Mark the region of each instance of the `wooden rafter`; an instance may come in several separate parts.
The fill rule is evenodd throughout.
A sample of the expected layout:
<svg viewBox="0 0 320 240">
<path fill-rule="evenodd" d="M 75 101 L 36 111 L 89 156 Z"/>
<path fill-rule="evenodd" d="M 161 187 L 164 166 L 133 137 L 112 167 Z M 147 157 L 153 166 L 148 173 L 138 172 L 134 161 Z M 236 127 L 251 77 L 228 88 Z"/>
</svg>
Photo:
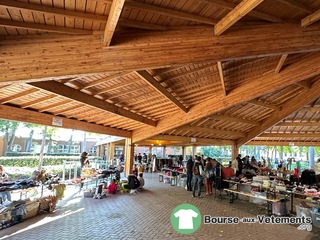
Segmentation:
<svg viewBox="0 0 320 240">
<path fill-rule="evenodd" d="M 320 107 L 305 107 L 300 110 L 305 111 L 309 111 L 316 112 L 320 111 Z"/>
<path fill-rule="evenodd" d="M 210 18 L 203 17 L 179 11 L 164 8 L 142 3 L 135 1 L 130 0 L 126 0 L 125 6 L 127 6 L 133 8 L 143 9 L 154 13 L 162 14 L 173 17 L 180 18 L 193 21 L 202 23 L 212 25 L 216 24 L 216 21 Z"/>
<path fill-rule="evenodd" d="M 125 87 L 136 83 L 139 82 L 140 79 L 134 79 L 134 80 L 122 82 L 122 83 L 115 84 L 114 86 L 108 87 L 107 88 L 96 91 L 93 95 L 97 95 L 111 91 L 115 90 L 119 88 Z"/>
<path fill-rule="evenodd" d="M 103 46 L 110 46 L 112 38 L 114 33 L 119 19 L 124 5 L 125 0 L 113 0 L 112 2 L 110 11 L 108 17 L 106 26 L 104 31 Z"/>
<path fill-rule="evenodd" d="M 253 10 L 246 15 L 252 16 L 263 20 L 265 20 L 271 22 L 277 22 L 275 23 L 283 22 L 283 20 L 279 18 L 272 15 L 267 14 L 259 11 Z M 199 0 L 202 1 L 205 3 L 211 4 L 216 6 L 231 10 L 235 8 L 237 5 L 233 3 L 225 1 L 226 0 Z"/>
<path fill-rule="evenodd" d="M 15 108 L 10 106 L 0 105 L 0 118 L 18 121 L 27 122 L 44 125 L 52 126 L 53 116 L 48 114 L 40 113 L 24 109 Z M 78 129 L 83 131 L 100 133 L 102 134 L 106 134 L 125 137 L 130 137 L 131 133 L 127 131 L 122 130 L 88 123 L 75 120 L 67 119 L 68 118 L 59 117 L 62 121 L 62 128 L 74 129 Z"/>
<path fill-rule="evenodd" d="M 48 100 L 57 97 L 56 95 L 47 95 L 49 96 L 42 97 L 28 102 L 23 104 L 24 105 L 20 105 L 21 108 L 25 108 L 32 107 L 32 106 Z"/>
<path fill-rule="evenodd" d="M 72 17 L 78 19 L 96 21 L 104 23 L 106 22 L 106 16 L 80 12 L 68 10 L 60 8 L 47 6 L 43 5 L 29 3 L 9 0 L 0 0 L 0 6 L 3 6 L 10 9 L 25 10 L 29 10 L 33 12 L 40 13 L 47 13 L 59 16 L 66 17 Z"/>
<path fill-rule="evenodd" d="M 264 1 L 262 0 L 244 0 L 239 4 L 230 12 L 214 26 L 214 34 L 218 36 L 220 35 L 233 25 L 239 20 L 252 10 L 262 2 Z"/>
<path fill-rule="evenodd" d="M 61 101 L 50 104 L 39 109 L 37 110 L 40 112 L 45 112 L 50 110 L 54 108 L 60 107 L 66 104 L 68 104 L 72 102 L 72 100 L 68 100 L 70 99 L 62 101 Z"/>
<path fill-rule="evenodd" d="M 309 15 L 301 20 L 301 25 L 302 27 L 306 27 L 316 22 L 320 19 L 320 10 L 317 11 Z"/>
<path fill-rule="evenodd" d="M 71 28 L 61 27 L 48 25 L 32 23 L 23 22 L 13 21 L 9 20 L 1 19 L 0 24 L 0 26 L 7 27 L 11 27 L 25 29 L 29 29 L 38 31 L 53 32 L 59 33 L 74 34 L 82 34 L 87 35 L 92 34 L 92 31 L 91 30 L 87 30 Z"/>
<path fill-rule="evenodd" d="M 156 90 L 162 95 L 164 96 L 178 107 L 185 112 L 188 112 L 188 109 L 180 102 L 170 93 L 157 81 L 146 71 L 144 70 L 142 71 L 136 71 L 136 74 L 144 80 L 151 86 Z"/>
<path fill-rule="evenodd" d="M 228 116 L 220 115 L 211 115 L 210 118 L 210 120 L 218 120 L 222 121 L 235 122 L 247 124 L 252 125 L 260 125 L 260 122 L 251 120 L 249 120 L 241 118 Z"/>
<path fill-rule="evenodd" d="M 281 127 L 279 126 L 292 127 L 320 127 L 320 122 L 280 122 L 275 125 Z"/>
<path fill-rule="evenodd" d="M 123 19 L 119 19 L 118 24 L 119 22 L 119 25 L 123 26 L 136 28 L 149 30 L 158 31 L 163 31 L 168 29 L 168 27 L 160 25 L 146 23 L 135 21 Z"/>
<path fill-rule="evenodd" d="M 229 135 L 233 136 L 242 137 L 246 136 L 246 134 L 242 132 L 233 131 L 227 130 L 223 130 L 211 128 L 207 128 L 194 126 L 190 125 L 186 125 L 181 127 L 180 127 L 175 130 L 179 130 L 177 131 L 181 130 L 194 132 L 203 133 L 218 134 L 225 135 Z"/>
<path fill-rule="evenodd" d="M 30 89 L 25 91 L 24 91 L 17 94 L 12 95 L 14 96 L 7 97 L 3 99 L 0 99 L 0 104 L 4 104 L 9 102 L 15 99 L 26 96 L 27 95 L 34 93 L 40 90 L 34 89 Z"/>
<path fill-rule="evenodd" d="M 157 140 L 161 141 L 165 140 L 172 141 L 181 141 L 189 144 L 191 143 L 191 139 L 190 137 L 186 137 L 169 135 L 159 135 L 148 139 L 151 140 Z M 223 145 L 231 145 L 235 142 L 228 140 L 211 139 L 205 138 L 196 138 L 196 142 L 193 144 L 204 144 Z"/>
<path fill-rule="evenodd" d="M 288 146 L 291 141 L 290 140 L 284 141 L 277 141 L 273 142 L 269 141 L 263 141 L 253 140 L 255 141 L 251 141 L 246 144 L 247 145 L 265 146 Z M 294 145 L 297 146 L 318 146 L 320 142 L 316 140 L 314 142 L 310 141 L 294 142 Z"/>
<path fill-rule="evenodd" d="M 314 10 L 310 7 L 309 7 L 307 3 L 302 3 L 296 0 L 277 0 L 277 1 L 287 5 L 288 6 L 304 12 L 309 13 L 309 14 L 314 12 Z"/>
<path fill-rule="evenodd" d="M 258 97 L 265 94 L 276 91 L 276 90 L 311 77 L 319 75 L 320 69 L 316 56 L 309 56 L 300 62 L 292 64 L 278 74 L 271 73 L 259 76 L 246 81 L 243 85 L 235 89 L 226 96 L 225 97 L 215 96 L 191 108 L 186 116 L 180 113 L 176 113 L 174 117 L 165 117 L 159 121 L 158 120 L 157 128 L 144 127 L 133 132 L 133 142 L 139 141 L 164 132 L 184 124 L 187 124 L 198 119 L 209 116 L 226 108 L 231 107 Z M 257 135 L 254 135 L 246 141 L 240 143 L 243 144 Z M 318 66 L 318 71 L 314 71 L 316 66 Z M 281 113 L 286 111 L 281 110 Z"/>
<path fill-rule="evenodd" d="M 261 101 L 255 100 L 251 100 L 249 101 L 248 102 L 248 103 L 253 104 L 259 106 L 260 106 L 271 109 L 278 111 L 282 110 L 281 109 L 281 108 L 272 104 L 266 103 Z"/>
<path fill-rule="evenodd" d="M 91 96 L 59 83 L 54 81 L 48 82 L 41 82 L 29 83 L 33 86 L 65 97 L 91 106 L 100 109 L 107 111 L 111 113 L 137 121 L 152 126 L 156 126 L 155 122 L 149 119 L 133 113 L 124 109 L 117 107 L 104 101 Z"/>
<path fill-rule="evenodd" d="M 284 64 L 284 63 L 288 56 L 288 54 L 283 54 L 280 58 L 280 59 L 276 67 L 275 72 L 276 74 L 280 72 Z"/>
<path fill-rule="evenodd" d="M 259 135 L 269 128 L 271 127 L 283 119 L 290 114 L 300 109 L 306 104 L 307 104 L 316 98 L 320 95 L 320 82 L 316 82 L 311 89 L 306 89 L 304 90 L 298 95 L 292 99 L 286 102 L 285 104 L 280 111 L 276 111 L 272 113 L 272 115 L 267 118 L 261 125 L 254 128 L 247 134 L 247 137 L 242 138 L 237 141 L 238 146 L 242 145 L 246 143 L 255 137 Z"/>
<path fill-rule="evenodd" d="M 225 85 L 225 81 L 223 71 L 222 62 L 220 61 L 218 61 L 217 64 L 218 69 L 221 83 L 224 96 L 228 95 L 227 94 Z"/>
<path fill-rule="evenodd" d="M 110 80 L 117 79 L 115 78 L 121 77 L 127 74 L 129 72 L 119 72 L 121 73 L 117 73 L 107 77 L 102 78 L 86 84 L 81 87 L 80 90 L 86 89 L 97 85 L 101 83 L 106 82 Z"/>
<path fill-rule="evenodd" d="M 263 137 L 278 138 L 302 138 L 300 137 L 307 138 L 318 138 L 320 137 L 320 133 L 263 133 L 259 135 L 259 137 Z"/>
</svg>

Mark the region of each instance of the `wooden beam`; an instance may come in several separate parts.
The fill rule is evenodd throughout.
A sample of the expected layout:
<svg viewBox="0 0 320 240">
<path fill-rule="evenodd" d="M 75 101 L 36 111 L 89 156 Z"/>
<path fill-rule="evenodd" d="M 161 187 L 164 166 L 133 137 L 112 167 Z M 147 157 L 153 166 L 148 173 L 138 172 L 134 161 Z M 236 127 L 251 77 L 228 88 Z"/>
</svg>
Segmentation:
<svg viewBox="0 0 320 240">
<path fill-rule="evenodd" d="M 272 15 L 261 12 L 260 11 L 252 10 L 247 15 L 255 17 L 266 21 L 278 23 L 283 22 L 283 20 L 279 18 Z M 218 7 L 221 7 L 226 9 L 233 10 L 237 5 L 233 3 L 225 1 L 226 0 L 199 0 L 201 1 L 208 4 L 214 5 Z"/>
<path fill-rule="evenodd" d="M 255 126 L 253 125 L 260 125 L 260 122 L 251 120 L 243 119 L 244 118 L 233 117 L 221 115 L 211 115 L 210 118 L 210 120 L 216 120 L 232 122 L 242 123 L 251 125 Z"/>
<path fill-rule="evenodd" d="M 222 88 L 224 96 L 228 95 L 227 94 L 226 90 L 224 77 L 223 72 L 222 64 L 221 61 L 218 61 L 217 64 L 219 74 L 222 86 Z"/>
<path fill-rule="evenodd" d="M 71 28 L 61 27 L 48 25 L 32 23 L 23 22 L 13 21 L 9 20 L 1 19 L 0 24 L 0 26 L 7 27 L 11 27 L 20 29 L 30 29 L 38 31 L 51 32 L 59 33 L 72 34 L 88 34 L 86 35 L 92 34 L 92 31 L 90 30 L 86 30 Z"/>
<path fill-rule="evenodd" d="M 282 110 L 281 109 L 281 108 L 272 104 L 266 103 L 261 101 L 255 100 L 251 100 L 249 101 L 248 102 L 248 103 L 253 104 L 259 106 L 260 106 L 271 109 L 278 111 Z"/>
<path fill-rule="evenodd" d="M 289 146 L 289 143 L 293 141 L 265 141 L 253 140 L 255 141 L 251 141 L 244 145 L 264 146 Z M 320 146 L 320 142 L 316 141 L 312 142 L 313 141 L 297 141 L 299 142 L 294 141 L 294 145 L 297 146 Z"/>
<path fill-rule="evenodd" d="M 102 78 L 98 80 L 93 81 L 86 84 L 81 87 L 80 90 L 86 89 L 97 85 L 101 83 L 107 82 L 107 81 L 115 79 L 119 77 L 121 77 L 127 74 L 129 72 L 118 72 L 120 73 L 116 73 L 110 76 Z"/>
<path fill-rule="evenodd" d="M 277 123 L 276 126 L 282 127 L 280 126 L 291 127 L 320 127 L 320 122 L 279 122 L 281 123 Z"/>
<path fill-rule="evenodd" d="M 282 67 L 283 67 L 285 61 L 288 56 L 288 54 L 283 54 L 280 58 L 280 59 L 276 67 L 275 72 L 276 74 L 280 72 Z"/>
<path fill-rule="evenodd" d="M 220 35 L 233 25 L 239 20 L 252 10 L 262 2 L 264 1 L 262 0 L 241 0 L 243 1 L 239 4 L 230 12 L 214 26 L 214 34 L 218 36 Z"/>
<path fill-rule="evenodd" d="M 146 10 L 146 11 L 154 13 L 161 14 L 169 16 L 188 20 L 202 23 L 212 25 L 216 24 L 216 21 L 210 18 L 208 18 L 183 12 L 169 9 L 155 6 L 153 5 L 142 3 L 135 1 L 130 0 L 126 0 L 125 5 L 125 7 L 129 7 L 134 8 Z"/>
<path fill-rule="evenodd" d="M 227 140 L 214 139 L 206 138 L 196 138 L 196 143 L 195 141 L 194 145 L 202 144 L 211 145 L 232 145 L 234 142 L 235 141 Z M 153 140 L 166 141 L 164 140 L 173 141 L 178 141 L 190 144 L 191 142 L 191 137 L 187 137 L 170 135 L 158 135 L 147 140 Z"/>
<path fill-rule="evenodd" d="M 99 90 L 93 93 L 94 96 L 99 95 L 103 93 L 104 93 L 120 88 L 134 84 L 138 82 L 139 80 L 141 81 L 143 80 L 139 79 L 137 80 L 133 80 L 120 83 L 113 85 L 115 86 L 108 87 L 104 89 Z M 116 96 L 117 97 L 120 95 Z"/>
<path fill-rule="evenodd" d="M 54 81 L 48 82 L 41 82 L 29 83 L 33 86 L 56 94 L 88 105 L 96 108 L 104 110 L 111 113 L 143 123 L 155 127 L 157 123 L 149 119 L 136 114 L 122 108 L 117 107 L 104 101 L 91 96 L 59 83 Z"/>
<path fill-rule="evenodd" d="M 167 116 L 158 121 L 157 128 L 144 127 L 133 132 L 133 142 L 139 141 L 175 128 L 182 125 L 187 124 L 204 117 L 208 117 L 213 114 L 225 109 L 231 107 L 258 97 L 281 89 L 285 87 L 300 81 L 320 74 L 320 68 L 319 64 L 320 56 L 320 52 L 317 58 L 309 56 L 302 61 L 294 63 L 289 66 L 278 74 L 271 73 L 255 77 L 251 79 L 247 79 L 244 84 L 235 89 L 226 96 L 224 97 L 218 96 L 214 96 L 206 101 L 192 107 L 185 117 L 185 114 L 177 113 L 173 116 Z M 257 135 L 256 133 L 246 141 L 242 141 L 240 145 L 248 141 Z M 281 113 L 287 113 L 287 109 L 282 109 Z M 313 95 L 306 94 L 304 99 L 310 98 L 308 97 Z"/>
<path fill-rule="evenodd" d="M 170 93 L 167 90 L 167 89 L 162 86 L 158 81 L 154 79 L 152 75 L 150 75 L 147 71 L 143 70 L 144 71 L 136 71 L 136 74 L 145 81 L 162 95 L 178 107 L 185 112 L 188 112 L 188 109 L 180 102 Z"/>
<path fill-rule="evenodd" d="M 141 22 L 129 20 L 123 19 L 119 19 L 118 24 L 122 26 L 130 27 L 134 28 L 150 30 L 155 31 L 163 31 L 168 29 L 168 27 L 161 25 L 152 24 Z"/>
<path fill-rule="evenodd" d="M 44 125 L 50 126 L 54 126 L 53 123 L 53 118 L 61 119 L 63 125 L 58 127 L 70 129 L 80 130 L 84 131 L 111 135 L 125 137 L 131 137 L 131 132 L 109 127 L 102 126 L 81 121 L 73 120 L 66 118 L 53 116 L 53 115 L 46 114 L 19 108 L 4 105 L 0 105 L 0 118 L 5 119 L 17 121 L 26 122 Z"/>
<path fill-rule="evenodd" d="M 175 130 L 180 131 L 180 130 L 187 131 L 202 133 L 220 134 L 224 135 L 228 135 L 233 136 L 242 137 L 246 136 L 246 134 L 242 132 L 233 131 L 210 128 L 199 127 L 190 125 L 184 125 L 186 126 L 179 127 Z"/>
<path fill-rule="evenodd" d="M 305 111 L 319 112 L 320 111 L 320 107 L 305 107 L 300 110 Z"/>
<path fill-rule="evenodd" d="M 301 27 L 305 27 L 310 25 L 316 22 L 320 19 L 320 10 L 317 11 L 309 15 L 301 20 Z"/>
<path fill-rule="evenodd" d="M 0 99 L 0 104 L 4 104 L 9 102 L 18 98 L 23 97 L 25 96 L 36 92 L 40 90 L 37 89 L 30 89 L 25 91 L 12 95 L 14 96 L 7 97 L 3 99 Z"/>
<path fill-rule="evenodd" d="M 309 7 L 307 3 L 301 3 L 302 1 L 300 2 L 296 0 L 277 0 L 277 1 L 287 5 L 288 6 L 304 12 L 310 14 L 314 12 L 314 10 L 310 7 Z"/>
<path fill-rule="evenodd" d="M 10 0 L 0 0 L 0 6 L 2 6 L 10 9 L 21 10 L 29 10 L 33 12 L 40 13 L 46 13 L 64 17 L 70 17 L 78 19 L 94 21 L 105 23 L 106 21 L 107 16 L 98 15 L 94 14 L 80 12 L 69 10 L 64 9 L 56 7 L 52 7 L 40 4 L 33 4 L 25 2 L 14 1 Z"/>
<path fill-rule="evenodd" d="M 50 104 L 39 109 L 37 110 L 40 112 L 49 112 L 49 110 L 59 107 L 60 109 L 61 107 L 62 106 L 66 104 L 68 104 L 72 102 L 73 101 L 69 99 L 67 100 L 61 101 Z"/>
<path fill-rule="evenodd" d="M 318 138 L 320 137 L 320 133 L 304 133 L 300 132 L 302 133 L 263 133 L 258 136 L 260 137 L 277 138 Z"/>
<path fill-rule="evenodd" d="M 22 105 L 20 105 L 21 108 L 25 108 L 32 107 L 32 106 L 42 102 L 57 97 L 56 95 L 47 95 L 49 96 L 45 96 L 35 100 L 32 100 Z"/>
<path fill-rule="evenodd" d="M 242 145 L 246 143 L 255 137 L 259 135 L 286 117 L 290 114 L 300 109 L 305 105 L 309 103 L 313 100 L 319 97 L 320 93 L 320 80 L 313 85 L 311 89 L 306 89 L 304 90 L 295 97 L 292 99 L 286 102 L 282 107 L 281 111 L 276 111 L 264 121 L 261 125 L 254 128 L 247 134 L 247 137 L 242 138 L 238 140 L 237 141 L 237 145 Z M 292 77 L 295 77 L 294 73 Z M 302 136 L 300 135 L 300 137 L 304 137 Z"/>
<path fill-rule="evenodd" d="M 228 34 L 220 36 L 212 36 L 212 28 L 201 27 L 193 29 L 175 30 L 160 32 L 154 31 L 146 38 L 135 38 L 135 34 L 117 34 L 116 38 L 123 39 L 125 43 L 103 49 L 101 49 L 101 35 L 72 36 L 50 35 L 38 35 L 35 42 L 35 36 L 23 36 L 16 40 L 10 39 L 1 41 L 0 56 L 7 56 L 0 63 L 0 82 L 17 82 L 54 80 L 82 75 L 89 75 L 109 72 L 130 71 L 149 69 L 154 69 L 171 66 L 209 61 L 213 62 L 265 56 L 278 56 L 283 54 L 315 51 L 320 50 L 320 34 L 319 27 L 310 26 L 307 31 L 293 25 L 273 25 L 255 27 L 249 26 L 238 28 L 234 33 L 231 28 Z M 131 42 L 127 40 L 133 38 Z M 170 57 L 167 56 L 170 51 Z"/>
<path fill-rule="evenodd" d="M 114 33 L 119 19 L 124 5 L 125 0 L 113 0 L 112 2 L 110 11 L 108 17 L 106 26 L 104 31 L 103 46 L 110 46 L 112 38 Z"/>
</svg>

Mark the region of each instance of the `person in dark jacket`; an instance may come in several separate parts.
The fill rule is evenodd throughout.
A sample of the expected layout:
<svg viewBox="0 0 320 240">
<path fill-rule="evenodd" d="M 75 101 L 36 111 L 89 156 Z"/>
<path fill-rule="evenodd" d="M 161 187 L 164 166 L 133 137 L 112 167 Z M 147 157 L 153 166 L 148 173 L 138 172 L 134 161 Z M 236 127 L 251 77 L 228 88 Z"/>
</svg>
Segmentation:
<svg viewBox="0 0 320 240">
<path fill-rule="evenodd" d="M 136 189 L 140 186 L 140 183 L 138 179 L 135 175 L 131 174 L 129 175 L 128 176 L 128 184 L 124 185 L 124 188 L 132 190 L 130 191 L 131 195 L 133 193 L 137 193 Z"/>
<path fill-rule="evenodd" d="M 193 164 L 194 164 L 191 156 L 190 156 L 187 162 L 186 168 L 187 170 L 187 191 L 192 191 L 192 186 L 191 182 L 192 184 L 193 168 Z"/>
<path fill-rule="evenodd" d="M 88 165 L 90 164 L 88 158 L 88 154 L 86 151 L 82 153 L 81 156 L 80 160 L 81 166 L 82 169 L 83 167 Z"/>
</svg>

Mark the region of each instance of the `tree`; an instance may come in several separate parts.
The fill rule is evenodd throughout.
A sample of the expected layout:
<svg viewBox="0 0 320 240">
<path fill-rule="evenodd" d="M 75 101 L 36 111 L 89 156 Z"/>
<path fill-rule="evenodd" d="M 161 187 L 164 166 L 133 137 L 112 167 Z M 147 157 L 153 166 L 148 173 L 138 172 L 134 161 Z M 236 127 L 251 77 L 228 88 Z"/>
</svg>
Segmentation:
<svg viewBox="0 0 320 240">
<path fill-rule="evenodd" d="M 40 128 L 40 125 L 36 124 L 28 123 L 23 123 L 23 126 L 29 129 L 30 129 L 30 131 L 28 139 L 26 141 L 25 147 L 24 151 L 26 152 L 30 152 L 31 150 L 33 138 L 34 130 L 36 128 Z"/>
<path fill-rule="evenodd" d="M 48 146 L 47 153 L 52 153 L 53 147 L 53 138 L 55 135 L 58 129 L 59 128 L 53 127 L 48 127 L 47 130 L 47 134 L 46 134 L 49 140 Z"/>
<path fill-rule="evenodd" d="M 19 125 L 19 122 L 18 122 L 3 120 L 0 119 L 0 131 L 5 133 L 4 138 L 4 143 L 6 147 L 5 153 L 6 152 L 11 152 L 11 150 L 15 137 L 16 131 Z"/>
</svg>

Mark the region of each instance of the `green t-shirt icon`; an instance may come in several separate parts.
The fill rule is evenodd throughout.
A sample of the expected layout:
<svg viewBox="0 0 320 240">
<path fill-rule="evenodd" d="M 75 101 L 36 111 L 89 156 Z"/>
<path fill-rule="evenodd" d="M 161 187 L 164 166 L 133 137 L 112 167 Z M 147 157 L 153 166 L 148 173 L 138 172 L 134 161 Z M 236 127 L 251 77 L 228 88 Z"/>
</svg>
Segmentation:
<svg viewBox="0 0 320 240">
<path fill-rule="evenodd" d="M 174 209 L 171 214 L 170 220 L 173 227 L 178 233 L 185 234 L 190 234 L 196 231 L 200 226 L 202 220 L 200 212 L 196 207 L 190 204 L 181 204 L 174 208 Z"/>
</svg>

